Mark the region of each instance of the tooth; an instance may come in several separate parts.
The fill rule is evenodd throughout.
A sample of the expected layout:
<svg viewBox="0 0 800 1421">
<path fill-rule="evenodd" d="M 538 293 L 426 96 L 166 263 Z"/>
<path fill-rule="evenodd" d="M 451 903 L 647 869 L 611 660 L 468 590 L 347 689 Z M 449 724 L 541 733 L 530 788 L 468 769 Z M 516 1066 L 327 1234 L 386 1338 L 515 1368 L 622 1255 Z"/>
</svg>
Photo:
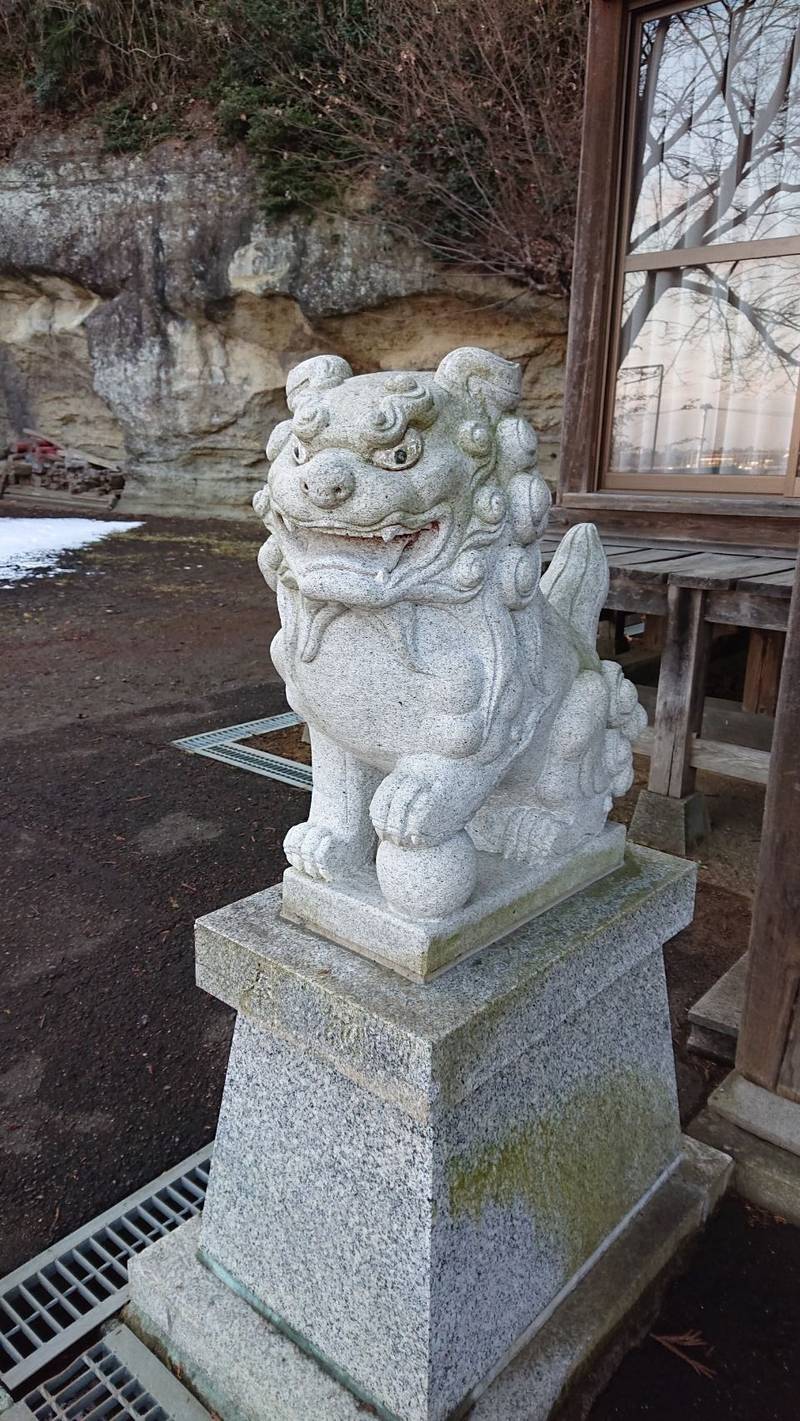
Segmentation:
<svg viewBox="0 0 800 1421">
<path fill-rule="evenodd" d="M 376 573 L 375 579 L 377 583 L 383 585 L 386 581 L 386 572 L 382 569 Z"/>
<path fill-rule="evenodd" d="M 381 536 L 384 542 L 390 541 L 394 536 L 394 530 L 390 528 L 385 528 L 381 530 Z"/>
</svg>

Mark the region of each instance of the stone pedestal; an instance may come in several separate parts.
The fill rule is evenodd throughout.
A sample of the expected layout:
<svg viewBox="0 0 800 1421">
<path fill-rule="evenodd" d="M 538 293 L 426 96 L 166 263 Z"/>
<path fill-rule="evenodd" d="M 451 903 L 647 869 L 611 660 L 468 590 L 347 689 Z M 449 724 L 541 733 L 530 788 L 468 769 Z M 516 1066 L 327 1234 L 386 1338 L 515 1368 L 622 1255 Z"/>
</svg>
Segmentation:
<svg viewBox="0 0 800 1421">
<path fill-rule="evenodd" d="M 631 822 L 629 836 L 634 842 L 677 855 L 686 855 L 707 837 L 710 831 L 710 822 L 705 797 L 700 791 L 695 791 L 682 798 L 676 798 L 646 789 L 641 789 Z"/>
<path fill-rule="evenodd" d="M 623 825 L 610 823 L 557 864 L 520 864 L 489 853 L 477 853 L 477 883 L 467 905 L 442 917 L 411 919 L 393 910 L 380 891 L 374 865 L 362 870 L 349 881 L 333 883 L 311 878 L 290 867 L 284 874 L 281 916 L 384 965 L 413 981 L 428 981 L 457 962 L 486 947 L 621 866 L 626 845 Z"/>
<path fill-rule="evenodd" d="M 688 1132 L 697 1140 L 728 1153 L 733 1161 L 733 1186 L 736 1192 L 768 1212 L 781 1216 L 794 1225 L 800 1225 L 800 1104 L 757 1085 L 733 1070 L 710 1096 L 706 1106 L 692 1122 Z"/>
<path fill-rule="evenodd" d="M 539 1330 L 679 1168 L 682 1155 L 661 944 L 691 920 L 695 866 L 634 848 L 621 869 L 427 985 L 415 984 L 279 918 L 280 890 L 273 888 L 200 920 L 197 927 L 197 982 L 239 1011 L 198 1255 L 216 1287 L 249 1303 L 248 1316 L 288 1338 L 339 1384 L 319 1419 L 340 1416 L 342 1386 L 386 1416 L 407 1421 L 444 1421 L 461 1413 Z M 132 1307 L 144 1330 L 160 1306 L 152 1266 L 131 1269 Z M 216 1359 L 191 1358 L 212 1396 L 228 1396 Z"/>
</svg>

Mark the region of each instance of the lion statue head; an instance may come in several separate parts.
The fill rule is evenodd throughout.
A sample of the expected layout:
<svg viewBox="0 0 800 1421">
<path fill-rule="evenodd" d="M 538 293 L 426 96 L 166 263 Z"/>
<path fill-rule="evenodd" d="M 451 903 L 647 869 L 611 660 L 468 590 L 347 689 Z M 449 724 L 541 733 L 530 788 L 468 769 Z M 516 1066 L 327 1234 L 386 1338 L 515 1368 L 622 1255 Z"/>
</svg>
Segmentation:
<svg viewBox="0 0 800 1421">
<path fill-rule="evenodd" d="M 328 355 L 308 359 L 292 370 L 285 389 L 292 417 L 275 427 L 266 449 L 271 465 L 267 482 L 252 502 L 271 534 L 258 559 L 263 573 L 273 587 L 279 581 L 311 601 L 379 608 L 402 602 L 463 600 L 474 595 L 493 573 L 506 584 L 505 601 L 509 606 L 532 595 L 539 578 L 533 546 L 547 520 L 551 496 L 537 469 L 535 431 L 514 412 L 520 398 L 520 367 L 480 348 L 460 348 L 444 358 L 435 372 L 385 372 L 355 376 L 345 359 Z"/>
</svg>

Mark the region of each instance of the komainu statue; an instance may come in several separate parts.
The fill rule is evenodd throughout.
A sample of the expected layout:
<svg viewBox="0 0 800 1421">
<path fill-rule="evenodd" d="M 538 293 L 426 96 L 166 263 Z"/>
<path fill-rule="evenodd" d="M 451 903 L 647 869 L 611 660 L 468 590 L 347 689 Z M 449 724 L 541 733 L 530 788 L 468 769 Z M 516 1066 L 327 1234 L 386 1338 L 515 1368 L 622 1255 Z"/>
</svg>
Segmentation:
<svg viewBox="0 0 800 1421">
<path fill-rule="evenodd" d="M 253 501 L 270 534 L 259 555 L 260 570 L 277 595 L 282 627 L 270 648 L 293 708 L 310 726 L 314 788 L 309 819 L 289 830 L 284 849 L 296 875 L 334 885 L 351 883 L 409 920 L 447 918 L 473 901 L 486 855 L 542 882 L 603 833 L 612 800 L 632 784 L 632 744 L 647 719 L 618 664 L 600 660 L 595 649 L 598 618 L 609 586 L 605 554 L 592 524 L 570 529 L 544 577 L 538 544 L 551 508 L 548 487 L 537 471 L 536 435 L 518 414 L 520 367 L 482 349 L 461 348 L 448 355 L 434 373 L 384 372 L 354 377 L 346 360 L 329 355 L 306 360 L 291 372 L 286 386 L 291 419 L 279 424 L 268 441 L 269 480 Z"/>
</svg>

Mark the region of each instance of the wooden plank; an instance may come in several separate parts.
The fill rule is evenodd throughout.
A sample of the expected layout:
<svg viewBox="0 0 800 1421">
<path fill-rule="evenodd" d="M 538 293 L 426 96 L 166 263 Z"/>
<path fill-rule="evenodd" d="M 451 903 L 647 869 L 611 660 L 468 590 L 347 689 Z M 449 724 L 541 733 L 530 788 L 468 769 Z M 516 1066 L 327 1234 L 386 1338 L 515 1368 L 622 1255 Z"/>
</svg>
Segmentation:
<svg viewBox="0 0 800 1421">
<path fill-rule="evenodd" d="M 118 489 L 108 494 L 89 491 L 79 494 L 72 494 L 67 490 L 56 490 L 38 487 L 33 489 L 25 485 L 16 485 L 8 484 L 2 491 L 1 495 L 4 504 L 18 504 L 22 506 L 51 507 L 69 511 L 77 516 L 90 511 L 111 511 L 119 501 L 121 493 Z"/>
<path fill-rule="evenodd" d="M 617 542 L 605 538 L 601 540 L 608 559 L 622 557 L 623 555 L 643 553 L 644 549 L 644 545 L 640 543 L 634 543 L 623 541 Z"/>
<path fill-rule="evenodd" d="M 660 653 L 663 647 L 665 635 L 665 617 L 655 614 L 648 614 L 646 617 L 644 630 L 641 640 L 641 649 Z"/>
<path fill-rule="evenodd" d="M 564 494 L 559 511 L 569 524 L 589 520 L 594 521 L 602 535 L 704 546 L 712 544 L 733 549 L 789 551 L 795 556 L 800 532 L 800 499 L 784 500 L 774 496 L 760 500 L 751 500 L 748 507 L 740 507 L 744 501 L 727 494 L 708 499 L 700 495 L 664 495 L 612 494 L 603 491 L 595 493 Z"/>
<path fill-rule="evenodd" d="M 774 596 L 762 593 L 748 593 L 737 589 L 707 593 L 706 608 L 706 617 L 710 622 L 745 627 L 755 627 L 767 630 L 786 630 L 789 604 L 788 598 Z"/>
<path fill-rule="evenodd" d="M 692 791 L 695 777 L 689 754 L 691 736 L 701 726 L 710 633 L 710 627 L 705 618 L 705 594 L 700 590 L 670 586 L 667 595 L 667 618 L 656 705 L 655 731 L 648 786 L 652 792 L 680 798 Z"/>
<path fill-rule="evenodd" d="M 752 629 L 750 632 L 742 702 L 743 709 L 751 713 L 773 715 L 776 707 L 785 639 L 785 633 Z"/>
<path fill-rule="evenodd" d="M 623 565 L 637 568 L 639 574 L 648 574 L 651 570 L 658 575 L 669 575 L 669 581 L 681 586 L 704 588 L 708 590 L 733 586 L 738 580 L 758 572 L 785 571 L 789 565 L 786 560 L 743 556 L 735 553 L 697 552 L 670 549 L 665 546 L 652 556 L 642 555 L 620 559 Z"/>
<path fill-rule="evenodd" d="M 613 270 L 617 231 L 618 183 L 612 178 L 618 163 L 623 100 L 624 40 L 628 18 L 626 6 L 595 0 L 590 6 L 575 247 L 572 274 L 562 443 L 559 482 L 559 502 L 564 490 L 587 490 L 593 488 L 597 478 L 608 336 L 612 303 Z"/>
<path fill-rule="evenodd" d="M 637 549 L 630 552 L 617 554 L 611 551 L 607 554 L 610 565 L 632 568 L 649 568 L 664 562 L 673 562 L 678 558 L 691 556 L 691 550 L 680 550 L 666 546 L 662 548 L 651 547 Z M 662 568 L 655 569 L 660 572 Z"/>
<path fill-rule="evenodd" d="M 769 772 L 770 752 L 724 742 L 695 738 L 690 746 L 690 761 L 693 768 L 707 771 L 729 778 L 746 781 L 750 783 L 766 785 Z"/>
<path fill-rule="evenodd" d="M 671 580 L 685 586 L 702 585 L 710 589 L 722 583 L 732 585 L 750 576 L 761 576 L 769 573 L 791 571 L 792 563 L 785 558 L 751 557 L 735 553 L 725 554 L 710 552 L 695 555 L 691 564 L 683 563 Z"/>
<path fill-rule="evenodd" d="M 667 589 L 666 578 L 643 581 L 629 575 L 629 570 L 611 567 L 609 591 L 606 600 L 606 606 L 610 609 L 666 615 L 667 607 Z"/>
<path fill-rule="evenodd" d="M 800 994 L 796 1001 L 786 1047 L 778 1079 L 778 1094 L 800 1103 L 800 1012 Z"/>
<path fill-rule="evenodd" d="M 692 771 L 699 769 L 732 779 L 764 785 L 768 782 L 770 752 L 727 742 L 716 741 L 691 735 L 687 749 L 687 759 Z M 647 727 L 634 744 L 634 752 L 651 758 L 651 770 L 657 732 L 655 727 Z"/>
<path fill-rule="evenodd" d="M 797 1015 L 800 983 L 800 736 L 797 729 L 800 719 L 800 589 L 795 585 L 790 605 L 783 670 L 777 706 L 771 765 L 764 811 L 756 895 L 754 900 L 746 996 L 736 1062 L 739 1071 L 755 1083 L 798 1100 Z"/>
<path fill-rule="evenodd" d="M 746 577 L 741 584 L 742 590 L 749 591 L 764 591 L 768 593 L 774 591 L 776 595 L 789 595 L 796 576 L 796 564 L 782 571 L 763 573 L 760 569 L 757 574 Z"/>
<path fill-rule="evenodd" d="M 793 498 L 770 497 L 768 501 L 758 495 L 737 496 L 733 494 L 706 494 L 695 492 L 684 494 L 640 491 L 611 492 L 605 489 L 590 493 L 565 494 L 562 502 L 564 512 L 582 508 L 634 511 L 656 513 L 665 511 L 683 513 L 688 515 L 724 513 L 726 517 L 740 519 L 751 523 L 762 514 L 796 523 L 800 518 L 800 502 Z"/>
</svg>

